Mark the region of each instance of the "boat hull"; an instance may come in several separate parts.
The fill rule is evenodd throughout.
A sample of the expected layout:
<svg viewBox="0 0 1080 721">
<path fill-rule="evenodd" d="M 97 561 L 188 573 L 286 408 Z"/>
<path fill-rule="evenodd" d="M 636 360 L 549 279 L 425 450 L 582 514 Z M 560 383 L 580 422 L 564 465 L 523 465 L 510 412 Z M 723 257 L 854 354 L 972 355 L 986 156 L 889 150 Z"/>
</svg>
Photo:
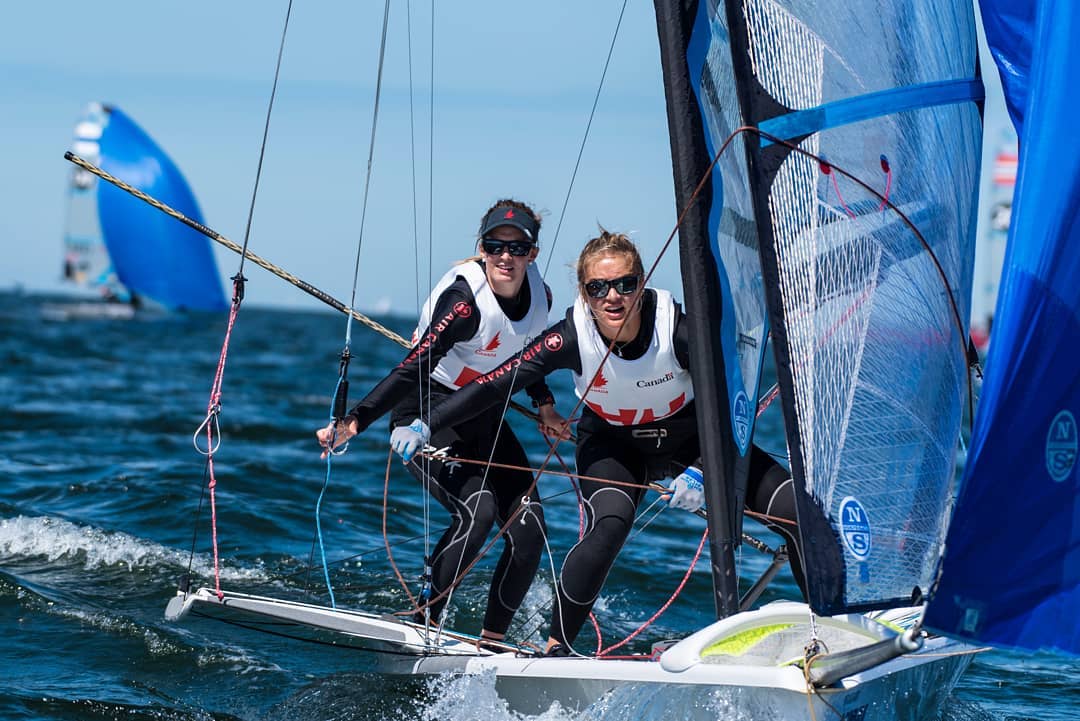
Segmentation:
<svg viewBox="0 0 1080 721">
<path fill-rule="evenodd" d="M 941 637 L 927 638 L 919 650 L 844 677 L 830 688 L 814 688 L 797 662 L 803 658 L 803 635 L 807 627 L 836 650 L 897 638 L 914 615 L 899 610 L 890 617 L 872 618 L 858 614 L 814 619 L 811 627 L 809 607 L 799 603 L 778 603 L 716 622 L 656 654 L 631 660 L 584 657 L 550 658 L 515 652 L 493 653 L 475 648 L 475 637 L 450 631 L 437 635 L 395 617 L 229 592 L 219 595 L 206 588 L 171 599 L 165 617 L 175 621 L 190 615 L 220 620 L 290 638 L 372 653 L 374 670 L 393 675 L 434 677 L 459 676 L 464 682 L 489 683 L 514 712 L 540 715 L 555 705 L 573 711 L 615 709 L 620 719 L 654 718 L 659 708 L 665 718 L 708 719 L 805 719 L 840 718 L 846 721 L 907 720 L 934 717 L 978 649 Z"/>
<path fill-rule="evenodd" d="M 946 638 L 932 638 L 918 652 L 905 655 L 871 669 L 845 677 L 834 687 L 817 689 L 807 682 L 803 670 L 796 665 L 774 666 L 733 663 L 697 663 L 681 670 L 669 670 L 661 660 L 608 660 L 589 658 L 527 658 L 508 654 L 468 658 L 425 658 L 414 663 L 412 674 L 456 673 L 490 677 L 499 696 L 517 713 L 542 714 L 554 704 L 573 710 L 618 708 L 619 719 L 656 718 L 656 709 L 663 707 L 663 717 L 710 720 L 726 718 L 753 719 L 810 719 L 837 718 L 853 721 L 933 719 L 971 660 L 976 649 Z"/>
</svg>

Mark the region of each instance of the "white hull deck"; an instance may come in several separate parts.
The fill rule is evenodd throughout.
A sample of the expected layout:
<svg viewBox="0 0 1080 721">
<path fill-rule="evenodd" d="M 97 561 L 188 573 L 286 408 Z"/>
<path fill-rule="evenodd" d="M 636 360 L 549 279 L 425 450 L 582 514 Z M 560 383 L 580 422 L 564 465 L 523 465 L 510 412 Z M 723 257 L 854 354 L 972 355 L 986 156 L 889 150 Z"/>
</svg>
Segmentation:
<svg viewBox="0 0 1080 721">
<path fill-rule="evenodd" d="M 811 612 L 803 603 L 777 603 L 716 622 L 666 649 L 655 659 L 538 658 L 509 651 L 499 654 L 475 649 L 475 637 L 450 631 L 437 636 L 418 626 L 393 617 L 228 592 L 220 600 L 212 589 L 203 588 L 171 599 L 165 617 L 175 621 L 191 613 L 282 636 L 374 652 L 378 671 L 406 675 L 469 674 L 493 678 L 496 690 L 515 712 L 541 714 L 556 702 L 565 709 L 579 710 L 603 704 L 618 704 L 620 718 L 652 717 L 648 710 L 662 703 L 665 717 L 710 720 L 725 718 L 872 721 L 883 719 L 906 721 L 934 716 L 977 650 L 946 638 L 927 638 L 921 649 L 843 678 L 830 688 L 814 689 L 795 660 L 801 660 Z M 870 644 L 899 635 L 897 626 L 858 614 L 815 619 L 818 635 L 833 652 Z"/>
</svg>

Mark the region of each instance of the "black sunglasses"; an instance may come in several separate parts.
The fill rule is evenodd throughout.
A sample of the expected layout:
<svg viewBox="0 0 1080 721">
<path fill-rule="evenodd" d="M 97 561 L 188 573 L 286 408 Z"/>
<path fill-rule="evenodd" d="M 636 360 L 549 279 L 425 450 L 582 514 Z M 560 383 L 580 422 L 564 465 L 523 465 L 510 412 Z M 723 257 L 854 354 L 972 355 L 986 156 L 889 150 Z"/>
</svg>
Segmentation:
<svg viewBox="0 0 1080 721">
<path fill-rule="evenodd" d="M 599 279 L 590 280 L 584 284 L 585 291 L 588 296 L 595 299 L 600 299 L 606 297 L 610 288 L 614 288 L 619 295 L 629 295 L 635 292 L 638 288 L 640 278 L 637 274 L 633 274 L 609 280 Z"/>
<path fill-rule="evenodd" d="M 507 241 L 489 238 L 484 238 L 481 242 L 481 246 L 484 252 L 489 255 L 498 256 L 502 254 L 504 250 L 508 250 L 511 256 L 518 257 L 526 256 L 533 249 L 534 245 L 531 241 L 521 240 L 515 240 Z"/>
</svg>

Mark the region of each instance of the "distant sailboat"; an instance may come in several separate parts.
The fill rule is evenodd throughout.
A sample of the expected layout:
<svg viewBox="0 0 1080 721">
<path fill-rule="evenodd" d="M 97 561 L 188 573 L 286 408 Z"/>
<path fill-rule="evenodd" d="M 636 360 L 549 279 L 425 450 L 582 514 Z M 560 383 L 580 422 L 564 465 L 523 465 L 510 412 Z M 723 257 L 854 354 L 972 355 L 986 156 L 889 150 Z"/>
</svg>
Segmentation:
<svg viewBox="0 0 1080 721">
<path fill-rule="evenodd" d="M 70 176 L 64 234 L 64 279 L 78 286 L 96 291 L 107 303 L 50 304 L 43 310 L 52 317 L 88 316 L 123 317 L 132 315 L 135 307 L 147 305 L 167 310 L 222 311 L 228 308 L 209 241 L 198 232 L 162 214 L 77 166 Z M 129 179 L 134 186 L 202 223 L 202 218 L 193 194 L 176 165 L 140 127 L 117 108 L 90 102 L 76 125 L 71 151 L 111 173 Z"/>
</svg>

